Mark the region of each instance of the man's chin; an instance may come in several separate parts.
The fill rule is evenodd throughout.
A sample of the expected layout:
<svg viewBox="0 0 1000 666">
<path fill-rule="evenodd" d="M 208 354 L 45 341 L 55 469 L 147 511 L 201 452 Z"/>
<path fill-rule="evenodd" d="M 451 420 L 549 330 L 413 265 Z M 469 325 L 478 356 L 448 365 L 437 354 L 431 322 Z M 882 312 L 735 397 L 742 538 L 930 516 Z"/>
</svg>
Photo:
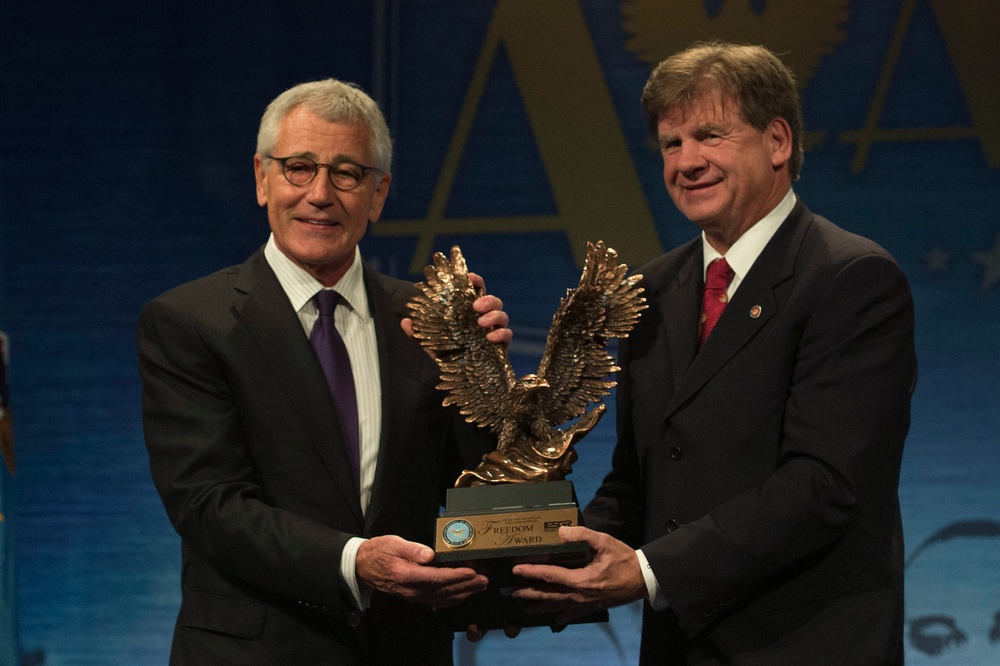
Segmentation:
<svg viewBox="0 0 1000 666">
<path fill-rule="evenodd" d="M 716 210 L 708 210 L 704 207 L 687 207 L 679 210 L 690 221 L 702 229 L 709 230 L 719 225 L 719 216 Z"/>
</svg>

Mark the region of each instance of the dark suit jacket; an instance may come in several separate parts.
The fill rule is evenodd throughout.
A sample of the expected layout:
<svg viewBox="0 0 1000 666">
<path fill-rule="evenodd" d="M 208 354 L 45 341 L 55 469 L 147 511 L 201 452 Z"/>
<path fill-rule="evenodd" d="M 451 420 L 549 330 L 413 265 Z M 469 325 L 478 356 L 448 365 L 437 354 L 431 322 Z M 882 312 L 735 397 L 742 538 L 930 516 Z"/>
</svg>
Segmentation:
<svg viewBox="0 0 1000 666">
<path fill-rule="evenodd" d="M 618 396 L 618 439 L 612 470 L 586 511 L 586 523 L 643 549 L 671 607 L 665 611 L 644 610 L 642 664 L 865 664 L 902 663 L 902 537 L 897 492 L 901 455 L 909 425 L 910 397 L 916 377 L 912 300 L 906 279 L 891 256 L 874 243 L 836 227 L 798 202 L 744 279 L 700 353 L 695 352 L 702 289 L 702 242 L 699 238 L 639 268 L 650 306 L 621 351 Z"/>
<path fill-rule="evenodd" d="M 440 626 L 430 609 L 375 593 L 369 611 L 358 613 L 338 573 L 342 549 L 350 537 L 392 534 L 430 544 L 439 507 L 462 467 L 473 467 L 494 444 L 441 405 L 436 364 L 399 327 L 414 285 L 365 270 L 364 279 L 376 326 L 381 376 L 383 415 L 377 471 L 370 506 L 363 517 L 327 384 L 303 328 L 261 250 L 244 263 L 176 288 L 148 303 L 141 314 L 138 335 L 144 426 L 153 479 L 173 525 L 182 538 L 182 604 L 174 635 L 171 664 L 315 664 L 398 663 L 401 654 L 415 663 L 451 663 L 451 634 Z"/>
</svg>

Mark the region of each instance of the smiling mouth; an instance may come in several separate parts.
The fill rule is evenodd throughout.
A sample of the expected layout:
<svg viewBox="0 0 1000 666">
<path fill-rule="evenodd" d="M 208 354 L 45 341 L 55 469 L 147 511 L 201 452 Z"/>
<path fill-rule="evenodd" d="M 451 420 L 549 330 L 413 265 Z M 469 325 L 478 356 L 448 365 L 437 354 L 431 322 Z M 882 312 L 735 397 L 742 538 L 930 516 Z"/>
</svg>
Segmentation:
<svg viewBox="0 0 1000 666">
<path fill-rule="evenodd" d="M 338 226 L 337 222 L 329 220 L 319 220 L 304 218 L 296 218 L 297 221 L 301 223 L 313 226 Z"/>
<path fill-rule="evenodd" d="M 709 188 L 718 185 L 720 181 L 713 182 L 701 183 L 696 183 L 688 184 L 681 186 L 687 191 L 697 191 Z"/>
</svg>

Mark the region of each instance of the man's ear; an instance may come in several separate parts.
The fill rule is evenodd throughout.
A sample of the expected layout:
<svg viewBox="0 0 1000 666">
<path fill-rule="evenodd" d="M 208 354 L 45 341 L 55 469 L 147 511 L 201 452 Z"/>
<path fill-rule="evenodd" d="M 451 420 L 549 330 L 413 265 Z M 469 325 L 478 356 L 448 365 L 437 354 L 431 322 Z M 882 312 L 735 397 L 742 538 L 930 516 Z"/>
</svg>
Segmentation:
<svg viewBox="0 0 1000 666">
<path fill-rule="evenodd" d="M 765 129 L 765 134 L 771 149 L 771 156 L 772 167 L 776 169 L 788 164 L 791 158 L 792 152 L 792 132 L 790 126 L 786 120 L 778 116 L 772 120 Z"/>
<path fill-rule="evenodd" d="M 374 223 L 378 221 L 387 198 L 391 177 L 391 172 L 385 172 L 381 174 L 381 178 L 372 196 L 369 212 L 369 222 Z"/>
<path fill-rule="evenodd" d="M 260 154 L 254 154 L 254 170 L 256 185 L 256 193 L 258 204 L 262 207 L 266 206 L 267 202 L 266 187 L 267 172 L 266 167 Z"/>
</svg>

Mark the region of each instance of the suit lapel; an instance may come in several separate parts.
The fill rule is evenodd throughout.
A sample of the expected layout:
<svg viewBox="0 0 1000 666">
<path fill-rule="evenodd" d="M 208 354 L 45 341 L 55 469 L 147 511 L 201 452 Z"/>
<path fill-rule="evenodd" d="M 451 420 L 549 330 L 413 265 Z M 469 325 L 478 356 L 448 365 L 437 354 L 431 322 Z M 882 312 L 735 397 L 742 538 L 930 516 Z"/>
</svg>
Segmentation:
<svg viewBox="0 0 1000 666">
<path fill-rule="evenodd" d="M 277 385 L 259 387 L 264 396 L 281 389 L 286 392 L 299 414 L 305 437 L 317 450 L 336 486 L 360 525 L 363 521 L 360 501 L 344 444 L 342 432 L 325 378 L 300 322 L 279 282 L 267 263 L 262 251 L 258 251 L 243 266 L 235 286 L 237 292 L 234 304 L 235 313 L 257 341 L 262 354 L 273 370 Z"/>
<path fill-rule="evenodd" d="M 797 252 L 812 215 L 800 200 L 756 260 L 731 301 L 726 307 L 701 351 L 695 357 L 683 378 L 676 384 L 677 388 L 668 405 L 665 416 L 669 416 L 712 378 L 758 334 L 769 320 L 777 314 L 781 305 L 775 295 L 775 288 L 792 276 Z M 697 295 L 693 312 L 700 312 L 700 293 L 703 289 L 703 279 L 697 279 L 697 288 L 690 288 L 690 281 L 684 283 Z M 697 258 L 701 259 L 702 253 L 698 251 Z M 690 318 L 691 309 L 685 316 Z M 676 342 L 671 338 L 672 348 Z M 702 270 L 699 262 L 697 269 Z"/>
<path fill-rule="evenodd" d="M 411 315 L 405 307 L 410 295 L 398 291 L 396 285 L 384 279 L 365 265 L 365 283 L 376 331 L 381 389 L 382 413 L 378 459 L 371 498 L 365 518 L 366 527 L 371 527 L 376 521 L 401 473 L 414 473 L 414 470 L 401 470 L 402 457 L 399 447 L 411 436 L 407 431 L 417 408 L 416 404 L 420 395 L 421 361 L 425 352 L 402 332 L 399 321 Z"/>
<path fill-rule="evenodd" d="M 697 329 L 698 325 L 697 316 L 692 317 L 691 312 L 700 312 L 702 285 L 702 252 L 700 238 L 695 248 L 691 251 L 674 278 L 660 296 L 660 308 L 664 315 L 673 380 L 672 385 L 677 386 L 686 374 L 696 354 Z"/>
</svg>

